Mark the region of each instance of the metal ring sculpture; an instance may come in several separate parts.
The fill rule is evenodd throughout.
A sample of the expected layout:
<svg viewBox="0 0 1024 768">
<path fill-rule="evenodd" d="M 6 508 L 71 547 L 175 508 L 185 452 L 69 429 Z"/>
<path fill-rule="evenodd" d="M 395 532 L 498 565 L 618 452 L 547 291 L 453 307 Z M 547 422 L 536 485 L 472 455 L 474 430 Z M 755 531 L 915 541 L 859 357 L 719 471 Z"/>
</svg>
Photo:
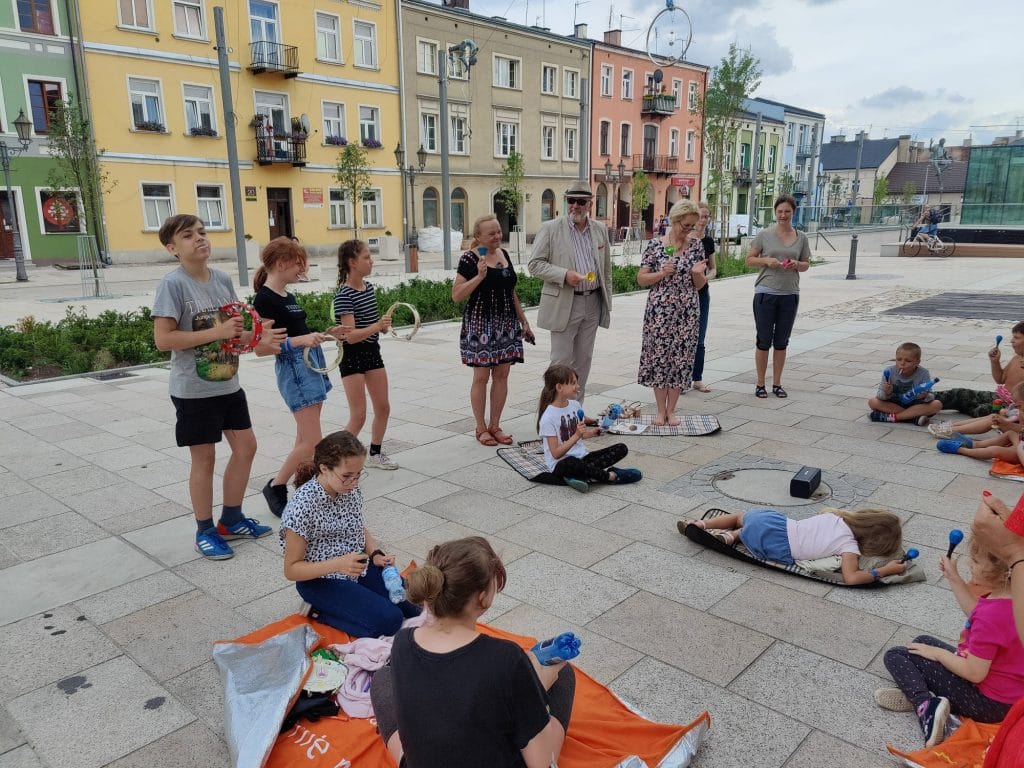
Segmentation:
<svg viewBox="0 0 1024 768">
<path fill-rule="evenodd" d="M 674 0 L 666 0 L 666 8 L 660 11 L 654 18 L 648 27 L 647 40 L 647 51 L 649 59 L 658 67 L 669 67 L 683 61 L 687 51 L 692 41 L 692 22 L 686 11 L 675 5 Z M 659 39 L 659 21 L 666 24 L 671 23 L 677 23 L 687 31 L 683 34 L 676 35 L 674 29 L 670 29 L 667 42 Z"/>
<path fill-rule="evenodd" d="M 395 302 L 385 313 L 389 318 L 393 316 L 394 311 L 399 307 L 404 307 L 410 310 L 413 316 L 413 325 L 412 330 L 403 335 L 398 334 L 393 328 L 390 332 L 393 337 L 407 340 L 411 340 L 416 334 L 420 328 L 421 324 L 420 316 L 416 308 L 410 304 L 402 302 Z"/>
<path fill-rule="evenodd" d="M 240 337 L 234 337 L 221 342 L 220 347 L 223 351 L 238 355 L 251 351 L 258 345 L 262 337 L 263 325 L 261 318 L 253 306 L 240 302 L 231 302 L 220 307 L 220 311 L 230 318 L 239 316 L 244 313 L 249 315 L 252 321 L 252 335 L 248 343 L 242 344 Z"/>
</svg>

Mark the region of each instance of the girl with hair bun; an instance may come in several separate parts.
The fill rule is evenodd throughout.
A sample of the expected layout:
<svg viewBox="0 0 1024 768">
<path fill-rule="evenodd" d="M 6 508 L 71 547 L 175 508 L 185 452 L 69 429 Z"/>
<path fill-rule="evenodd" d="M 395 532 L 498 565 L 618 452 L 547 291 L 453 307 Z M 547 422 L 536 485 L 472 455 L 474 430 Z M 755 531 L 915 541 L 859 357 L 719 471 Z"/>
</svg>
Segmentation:
<svg viewBox="0 0 1024 768">
<path fill-rule="evenodd" d="M 420 609 L 406 600 L 396 605 L 390 601 L 382 576 L 384 567 L 394 564 L 394 557 L 385 554 L 363 523 L 363 497 L 357 483 L 365 474 L 366 448 L 350 432 L 340 431 L 328 435 L 316 445 L 312 460 L 300 465 L 296 474 L 296 492 L 288 503 L 282 516 L 280 537 L 284 546 L 284 576 L 295 583 L 300 596 L 313 607 L 309 616 L 320 622 L 341 630 L 355 637 L 377 637 L 396 634 L 404 618 L 419 616 Z"/>
<path fill-rule="evenodd" d="M 429 551 L 425 565 L 409 574 L 407 592 L 410 601 L 421 602 L 434 617 L 419 627 L 401 630 L 394 639 L 390 665 L 374 674 L 371 695 L 379 732 L 397 765 L 413 768 L 475 768 L 479 766 L 507 766 L 545 768 L 557 762 L 571 714 L 575 685 L 573 669 L 564 663 L 545 667 L 514 643 L 478 633 L 476 624 L 506 584 L 505 567 L 489 543 L 483 537 L 471 537 L 439 544 Z"/>
</svg>

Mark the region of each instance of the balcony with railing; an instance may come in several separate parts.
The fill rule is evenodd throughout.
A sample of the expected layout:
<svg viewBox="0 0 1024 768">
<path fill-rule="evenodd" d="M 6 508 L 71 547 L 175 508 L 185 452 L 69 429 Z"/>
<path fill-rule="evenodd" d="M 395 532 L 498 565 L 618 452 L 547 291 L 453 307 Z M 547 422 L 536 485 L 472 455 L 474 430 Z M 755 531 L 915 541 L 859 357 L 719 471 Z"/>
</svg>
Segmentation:
<svg viewBox="0 0 1024 768">
<path fill-rule="evenodd" d="M 297 132 L 287 133 L 274 132 L 270 126 L 256 128 L 257 163 L 260 165 L 287 164 L 297 167 L 302 167 L 306 165 L 306 134 Z"/>
<path fill-rule="evenodd" d="M 797 148 L 796 152 L 798 159 L 810 157 L 815 154 L 816 144 L 812 143 L 808 144 L 800 144 Z"/>
<path fill-rule="evenodd" d="M 254 74 L 260 74 L 268 72 L 281 73 L 286 78 L 293 78 L 300 74 L 298 62 L 298 47 L 267 41 L 257 41 L 250 44 L 251 54 L 251 63 L 248 69 Z"/>
<path fill-rule="evenodd" d="M 632 157 L 632 170 L 642 170 L 649 174 L 672 175 L 678 171 L 679 162 L 679 158 L 675 156 L 659 155 L 641 155 L 639 154 Z"/>
<path fill-rule="evenodd" d="M 666 116 L 674 114 L 677 106 L 675 94 L 657 94 L 652 92 L 644 93 L 642 101 L 641 114 L 645 116 Z"/>
</svg>

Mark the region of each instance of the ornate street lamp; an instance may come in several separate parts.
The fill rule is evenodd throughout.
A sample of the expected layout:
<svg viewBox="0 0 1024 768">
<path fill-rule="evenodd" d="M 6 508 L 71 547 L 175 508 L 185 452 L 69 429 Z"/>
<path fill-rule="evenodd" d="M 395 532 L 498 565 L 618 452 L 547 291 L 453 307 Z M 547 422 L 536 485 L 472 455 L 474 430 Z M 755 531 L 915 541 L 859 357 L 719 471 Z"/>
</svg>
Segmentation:
<svg viewBox="0 0 1024 768">
<path fill-rule="evenodd" d="M 612 203 L 613 207 L 608 217 L 612 224 L 613 232 L 616 232 L 618 227 L 618 205 L 619 201 L 618 194 L 619 186 L 625 179 L 626 167 L 624 163 L 621 159 L 616 169 L 617 173 L 613 174 L 613 168 L 609 157 L 604 164 L 605 177 L 605 181 L 613 185 Z"/>
<path fill-rule="evenodd" d="M 415 180 L 417 173 L 424 172 L 427 156 L 427 152 L 421 144 L 417 153 L 418 168 L 412 165 L 405 167 L 405 151 L 399 142 L 394 152 L 396 163 L 404 178 L 408 178 L 410 192 L 412 232 L 409 237 L 409 245 L 417 246 L 418 240 L 415 210 L 416 206 L 415 195 Z"/>
<path fill-rule="evenodd" d="M 16 280 L 20 282 L 28 281 L 24 258 L 24 246 L 19 236 L 13 191 L 10 176 L 10 158 L 26 151 L 31 143 L 31 136 L 32 124 L 22 109 L 14 123 L 20 147 L 10 147 L 4 142 L 0 140 L 0 164 L 3 170 L 7 192 L 8 209 L 11 213 L 12 241 L 15 245 Z"/>
</svg>

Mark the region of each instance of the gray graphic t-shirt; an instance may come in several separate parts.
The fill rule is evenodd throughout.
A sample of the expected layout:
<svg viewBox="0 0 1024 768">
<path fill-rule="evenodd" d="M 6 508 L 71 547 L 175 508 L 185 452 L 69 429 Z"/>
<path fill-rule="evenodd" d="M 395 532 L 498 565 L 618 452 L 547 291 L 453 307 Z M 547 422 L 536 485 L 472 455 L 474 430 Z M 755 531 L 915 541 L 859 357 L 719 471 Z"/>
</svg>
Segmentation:
<svg viewBox="0 0 1024 768">
<path fill-rule="evenodd" d="M 178 330 L 198 331 L 213 327 L 225 321 L 228 317 L 219 309 L 224 305 L 238 300 L 231 279 L 226 273 L 211 269 L 208 282 L 199 282 L 180 266 L 163 277 L 157 288 L 152 313 L 154 317 L 167 317 L 176 320 Z M 238 356 L 220 349 L 219 340 L 196 348 L 172 351 L 169 385 L 170 396 L 191 399 L 219 396 L 233 393 L 241 388 L 237 378 Z"/>
</svg>

